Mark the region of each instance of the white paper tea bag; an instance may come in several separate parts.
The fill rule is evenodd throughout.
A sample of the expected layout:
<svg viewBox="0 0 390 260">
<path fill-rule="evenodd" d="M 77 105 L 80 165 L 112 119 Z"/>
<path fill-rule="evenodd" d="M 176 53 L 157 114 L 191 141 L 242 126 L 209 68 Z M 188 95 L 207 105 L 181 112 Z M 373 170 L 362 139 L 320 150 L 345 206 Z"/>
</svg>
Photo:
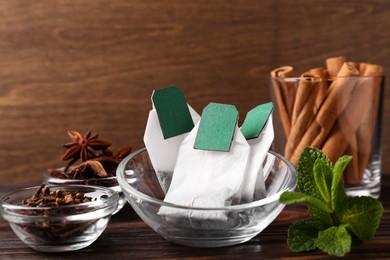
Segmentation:
<svg viewBox="0 0 390 260">
<path fill-rule="evenodd" d="M 170 184 L 180 145 L 184 139 L 193 128 L 196 123 L 200 120 L 200 116 L 188 105 L 184 96 L 181 90 L 175 86 L 166 88 L 158 89 L 153 92 L 152 97 L 153 109 L 150 111 L 144 135 L 144 142 L 146 147 L 152 164 L 156 172 L 157 177 L 164 192 L 166 193 Z"/>
<path fill-rule="evenodd" d="M 248 203 L 265 197 L 266 193 L 264 179 L 264 171 L 263 173 L 264 162 L 274 138 L 274 132 L 272 120 L 273 103 L 267 103 L 258 106 L 249 111 L 241 128 L 241 131 L 250 145 L 251 151 L 247 172 L 242 190 L 241 203 Z"/>
<path fill-rule="evenodd" d="M 164 201 L 179 205 L 191 207 L 208 208 L 223 207 L 231 204 L 235 195 L 239 191 L 244 180 L 250 153 L 250 148 L 246 140 L 237 126 L 238 112 L 234 106 L 214 103 L 211 103 L 204 109 L 201 120 L 189 134 L 181 144 L 171 184 Z M 218 225 L 226 225 L 228 222 L 228 217 L 225 212 L 219 211 L 202 211 L 182 210 L 162 206 L 159 213 L 184 223 L 188 220 L 188 225 L 204 228 L 214 228 Z"/>
</svg>

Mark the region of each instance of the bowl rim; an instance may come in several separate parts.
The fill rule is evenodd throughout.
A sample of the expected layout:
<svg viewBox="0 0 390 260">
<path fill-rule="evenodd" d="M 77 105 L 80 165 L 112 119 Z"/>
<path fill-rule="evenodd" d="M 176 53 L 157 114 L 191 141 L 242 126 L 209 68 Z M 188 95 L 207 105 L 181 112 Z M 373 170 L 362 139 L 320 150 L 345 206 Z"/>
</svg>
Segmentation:
<svg viewBox="0 0 390 260">
<path fill-rule="evenodd" d="M 297 179 L 296 170 L 292 163 L 283 156 L 277 153 L 272 151 L 268 151 L 268 154 L 271 154 L 282 161 L 288 167 L 291 176 L 286 185 L 286 188 L 268 197 L 255 201 L 247 203 L 222 207 L 189 207 L 168 202 L 152 197 L 141 192 L 135 189 L 128 184 L 124 175 L 124 170 L 127 163 L 134 157 L 138 155 L 143 152 L 148 150 L 144 147 L 132 153 L 124 158 L 118 165 L 116 174 L 118 182 L 122 189 L 123 190 L 139 198 L 148 202 L 174 208 L 181 209 L 204 211 L 214 210 L 217 211 L 223 211 L 249 209 L 269 204 L 278 200 L 281 194 L 285 191 L 292 191 L 296 189 L 297 183 Z"/>
<path fill-rule="evenodd" d="M 42 179 L 43 183 L 54 185 L 75 185 L 96 186 L 109 188 L 119 193 L 123 192 L 122 191 L 117 179 L 116 175 L 114 176 L 98 178 L 75 179 L 67 179 L 52 177 L 46 172 L 42 175 Z M 105 184 L 111 181 L 115 181 L 117 183 L 110 186 L 111 185 L 105 185 Z M 88 183 L 93 182 L 92 185 Z"/>
<path fill-rule="evenodd" d="M 89 208 L 93 209 L 93 211 L 110 207 L 118 203 L 118 196 L 119 196 L 117 192 L 109 188 L 99 186 L 87 185 L 68 185 L 50 184 L 46 184 L 51 188 L 73 189 L 77 190 L 81 188 L 86 189 L 84 188 L 94 189 L 94 191 L 99 191 L 109 195 L 107 199 L 103 200 L 96 200 L 77 204 L 65 205 L 54 207 L 47 206 L 43 207 L 33 207 L 9 203 L 5 201 L 10 196 L 29 191 L 35 192 L 40 186 L 36 186 L 28 187 L 12 191 L 5 194 L 0 197 L 0 209 L 2 214 L 8 214 L 16 210 L 26 210 L 32 212 L 45 212 L 59 208 L 63 209 L 67 209 L 75 207 L 82 208 Z M 89 212 L 85 212 L 83 213 L 76 213 L 68 216 L 77 215 L 81 215 Z M 20 215 L 26 216 L 26 215 L 30 216 L 30 214 L 25 214 L 17 213 Z M 47 217 L 49 218 L 58 217 L 55 215 Z M 41 216 L 33 216 L 36 217 L 43 217 Z"/>
<path fill-rule="evenodd" d="M 332 81 L 336 79 L 350 79 L 369 78 L 386 78 L 386 75 L 384 74 L 380 74 L 382 75 L 366 75 L 348 76 L 337 76 L 329 78 L 322 78 L 327 81 Z M 295 81 L 309 78 L 310 77 L 301 77 L 297 76 L 293 77 L 286 77 L 270 76 L 269 79 L 272 80 L 283 80 L 291 82 Z M 320 78 L 322 77 L 318 77 L 316 78 Z"/>
<path fill-rule="evenodd" d="M 81 179 L 70 179 L 53 177 L 49 175 L 48 171 L 45 171 L 43 175 L 43 178 L 49 180 L 58 180 L 58 183 L 55 184 L 68 183 L 77 183 L 91 181 L 105 181 L 114 180 L 116 179 L 116 175 L 107 177 L 103 177 L 97 178 L 97 177 Z M 56 169 L 63 169 L 66 167 L 60 167 Z"/>
</svg>

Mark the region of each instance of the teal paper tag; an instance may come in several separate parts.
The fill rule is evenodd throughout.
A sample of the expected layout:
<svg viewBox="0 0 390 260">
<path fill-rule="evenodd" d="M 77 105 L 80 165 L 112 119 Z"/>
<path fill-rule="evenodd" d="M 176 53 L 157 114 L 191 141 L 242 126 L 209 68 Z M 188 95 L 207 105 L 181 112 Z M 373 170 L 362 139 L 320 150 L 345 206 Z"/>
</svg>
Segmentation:
<svg viewBox="0 0 390 260">
<path fill-rule="evenodd" d="M 258 137 L 262 131 L 267 121 L 273 110 L 273 105 L 271 101 L 270 103 L 266 103 L 258 106 L 249 111 L 247 114 L 243 124 L 241 128 L 242 133 L 246 139 L 246 140 L 253 139 Z"/>
<path fill-rule="evenodd" d="M 152 100 L 157 114 L 164 138 L 166 139 L 180 135 L 189 132 L 193 129 L 194 125 L 187 103 L 185 97 L 183 93 L 179 88 L 175 86 L 169 87 L 155 90 L 152 95 Z"/>
<path fill-rule="evenodd" d="M 235 106 L 231 105 L 214 103 L 210 103 L 207 107 L 204 108 L 201 119 L 194 145 L 195 149 L 216 151 L 220 151 L 229 152 L 233 138 L 235 129 L 237 124 L 238 116 L 238 112 Z"/>
</svg>

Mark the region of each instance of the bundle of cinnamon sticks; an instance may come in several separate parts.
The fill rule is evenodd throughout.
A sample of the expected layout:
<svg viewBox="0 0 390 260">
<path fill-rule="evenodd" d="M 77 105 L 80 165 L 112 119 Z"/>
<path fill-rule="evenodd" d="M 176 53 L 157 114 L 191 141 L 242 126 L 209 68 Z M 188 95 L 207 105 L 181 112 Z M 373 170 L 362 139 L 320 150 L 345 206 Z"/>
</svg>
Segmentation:
<svg viewBox="0 0 390 260">
<path fill-rule="evenodd" d="M 348 184 L 358 184 L 362 180 L 364 172 L 370 159 L 372 143 L 380 99 L 381 85 L 383 81 L 383 67 L 375 64 L 352 62 L 347 62 L 345 57 L 334 57 L 326 59 L 326 68 L 320 67 L 311 69 L 297 77 L 292 66 L 284 66 L 271 71 L 271 77 L 274 99 L 286 139 L 284 155 L 296 166 L 300 155 L 305 146 L 320 148 L 334 163 L 343 154 L 352 154 L 353 158 L 344 175 L 344 181 Z"/>
</svg>

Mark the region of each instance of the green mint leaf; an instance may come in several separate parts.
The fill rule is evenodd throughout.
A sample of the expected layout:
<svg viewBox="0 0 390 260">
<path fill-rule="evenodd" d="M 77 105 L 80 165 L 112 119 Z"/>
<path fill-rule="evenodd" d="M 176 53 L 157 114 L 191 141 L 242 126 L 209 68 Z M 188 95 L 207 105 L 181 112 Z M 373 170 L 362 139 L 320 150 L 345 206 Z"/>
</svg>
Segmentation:
<svg viewBox="0 0 390 260">
<path fill-rule="evenodd" d="M 347 197 L 345 192 L 343 183 L 340 182 L 341 177 L 345 169 L 350 161 L 351 161 L 352 157 L 347 155 L 343 155 L 345 156 L 340 157 L 335 164 L 333 170 L 333 174 L 331 190 L 332 209 L 335 210 L 338 217 L 341 217 L 344 211 L 347 204 Z"/>
<path fill-rule="evenodd" d="M 317 159 L 314 164 L 313 169 L 314 179 L 317 187 L 321 195 L 323 201 L 328 205 L 330 204 L 331 199 L 331 195 L 332 173 L 332 169 L 327 163 L 320 159 Z"/>
<path fill-rule="evenodd" d="M 302 152 L 298 163 L 297 172 L 297 180 L 299 189 L 301 192 L 321 200 L 322 196 L 318 188 L 317 187 L 313 171 L 314 165 L 317 160 L 323 161 L 326 167 L 333 170 L 333 166 L 331 162 L 321 150 L 314 148 L 310 147 L 306 147 Z M 329 214 L 308 205 L 308 210 L 313 219 L 320 221 L 329 226 L 333 225 L 333 220 Z"/>
<path fill-rule="evenodd" d="M 330 255 L 341 257 L 345 255 L 346 253 L 350 252 L 351 247 L 352 239 L 346 228 L 346 225 L 341 225 L 339 226 L 333 226 L 323 231 L 320 231 L 317 239 L 316 246 L 323 251 L 328 253 Z"/>
<path fill-rule="evenodd" d="M 317 248 L 316 243 L 319 231 L 323 229 L 320 223 L 311 221 L 298 221 L 289 226 L 288 233 L 288 239 L 287 241 L 288 245 L 293 252 L 311 251 Z"/>
<path fill-rule="evenodd" d="M 334 210 L 337 220 L 341 220 L 342 219 L 347 208 L 348 202 L 348 197 L 347 197 L 343 183 L 344 182 L 339 182 L 338 187 L 332 194 L 332 209 Z M 340 222 L 336 223 L 334 224 L 340 224 L 338 223 Z"/>
<path fill-rule="evenodd" d="M 332 186 L 332 190 L 337 188 L 338 184 L 340 181 L 342 175 L 346 167 L 351 160 L 353 156 L 345 155 L 338 159 L 333 168 L 333 175 Z"/>
<path fill-rule="evenodd" d="M 361 241 L 372 239 L 379 225 L 383 212 L 383 207 L 380 201 L 368 196 L 364 196 L 360 197 L 348 197 L 348 206 L 346 210 L 342 219 L 342 222 L 348 224 L 348 229 L 351 230 Z"/>
<path fill-rule="evenodd" d="M 297 172 L 298 186 L 300 191 L 308 195 L 321 199 L 321 195 L 316 185 L 313 172 L 314 165 L 317 159 L 320 159 L 332 169 L 332 165 L 329 159 L 323 154 L 321 150 L 314 148 L 310 147 L 306 147 L 302 152 L 298 163 Z"/>
<path fill-rule="evenodd" d="M 310 204 L 307 204 L 308 210 L 310 215 L 314 220 L 321 221 L 324 225 L 329 226 L 335 225 L 331 215 L 329 213 L 322 211 L 319 209 L 315 207 Z"/>
<path fill-rule="evenodd" d="M 286 204 L 292 204 L 301 202 L 305 202 L 309 204 L 313 207 L 314 207 L 323 212 L 330 213 L 332 213 L 332 210 L 328 207 L 320 200 L 314 197 L 305 194 L 300 192 L 289 192 L 287 191 L 282 193 L 279 199 L 279 202 Z"/>
</svg>

